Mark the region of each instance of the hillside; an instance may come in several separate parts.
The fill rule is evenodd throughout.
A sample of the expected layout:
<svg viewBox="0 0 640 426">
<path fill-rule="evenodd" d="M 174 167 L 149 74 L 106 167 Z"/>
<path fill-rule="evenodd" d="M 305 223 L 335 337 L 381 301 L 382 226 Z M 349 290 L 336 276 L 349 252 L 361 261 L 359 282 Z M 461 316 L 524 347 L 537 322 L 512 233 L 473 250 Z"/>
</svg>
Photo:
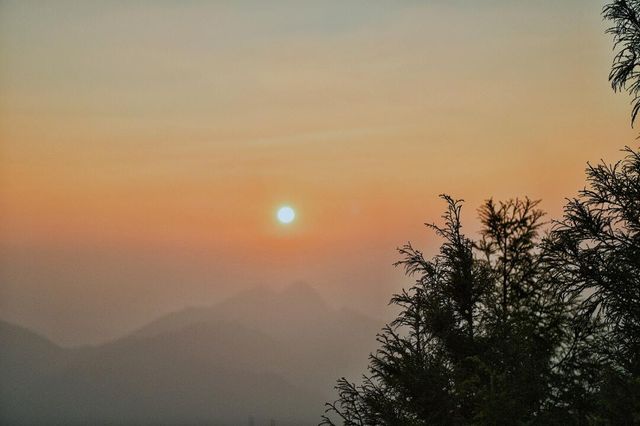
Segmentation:
<svg viewBox="0 0 640 426">
<path fill-rule="evenodd" d="M 1 374 L 11 380 L 4 381 L 0 402 L 0 419 L 9 424 L 60 423 L 102 423 L 117 424 L 146 423 L 182 424 L 186 423 L 243 424 L 251 414 L 258 422 L 273 419 L 280 424 L 315 424 L 323 410 L 323 403 L 331 398 L 334 379 L 361 370 L 379 323 L 350 311 L 333 309 L 308 285 L 295 285 L 279 293 L 258 288 L 237 295 L 219 304 L 208 307 L 191 308 L 159 318 L 134 333 L 104 345 L 78 348 L 62 348 L 25 329 L 5 324 L 0 329 L 3 339 Z"/>
</svg>

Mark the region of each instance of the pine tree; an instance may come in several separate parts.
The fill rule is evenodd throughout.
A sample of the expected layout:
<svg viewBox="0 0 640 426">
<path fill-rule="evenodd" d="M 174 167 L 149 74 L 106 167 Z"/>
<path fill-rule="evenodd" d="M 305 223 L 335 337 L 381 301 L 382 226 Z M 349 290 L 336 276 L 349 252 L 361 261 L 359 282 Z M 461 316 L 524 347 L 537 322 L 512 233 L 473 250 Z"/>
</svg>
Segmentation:
<svg viewBox="0 0 640 426">
<path fill-rule="evenodd" d="M 612 165 L 603 163 L 587 168 L 588 186 L 566 205 L 563 218 L 555 226 L 547 242 L 547 262 L 562 297 L 578 302 L 574 322 L 578 344 L 586 348 L 576 360 L 583 365 L 596 362 L 601 375 L 590 384 L 596 391 L 597 417 L 619 424 L 640 423 L 640 154 L 627 147 L 625 160 Z"/>
<path fill-rule="evenodd" d="M 626 90 L 632 97 L 632 124 L 640 112 L 640 0 L 615 0 L 604 7 L 603 16 L 612 22 L 613 26 L 606 31 L 614 36 L 614 46 L 617 50 L 609 77 L 612 87 L 616 91 Z"/>
<path fill-rule="evenodd" d="M 564 301 L 549 290 L 540 262 L 538 232 L 543 214 L 534 202 L 527 199 L 496 203 L 489 199 L 479 211 L 483 227 L 479 241 L 473 241 L 461 233 L 461 202 L 443 195 L 447 205 L 443 226 L 429 225 L 444 241 L 437 256 L 429 260 L 409 243 L 399 249 L 402 259 L 396 264 L 403 267 L 407 275 L 416 277 L 415 285 L 392 298 L 391 303 L 401 308 L 399 316 L 379 334 L 380 349 L 370 357 L 369 374 L 357 385 L 343 378 L 337 383 L 338 400 L 328 405 L 323 424 L 332 426 L 336 420 L 346 425 L 510 424 L 548 423 L 558 403 L 549 396 L 557 382 L 555 366 L 567 337 Z"/>
</svg>

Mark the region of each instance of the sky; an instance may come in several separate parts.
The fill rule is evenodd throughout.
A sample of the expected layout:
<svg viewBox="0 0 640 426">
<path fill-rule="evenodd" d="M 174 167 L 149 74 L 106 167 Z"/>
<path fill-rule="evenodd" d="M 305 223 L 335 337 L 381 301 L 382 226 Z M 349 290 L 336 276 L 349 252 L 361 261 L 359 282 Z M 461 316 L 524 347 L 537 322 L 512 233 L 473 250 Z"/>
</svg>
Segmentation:
<svg viewBox="0 0 640 426">
<path fill-rule="evenodd" d="M 94 343 L 114 338 L 164 313 L 192 305 L 209 304 L 254 285 L 281 288 L 297 280 L 310 283 L 336 306 L 347 305 L 373 316 L 383 315 L 391 293 L 412 282 L 392 266 L 396 247 L 410 240 L 432 255 L 440 243 L 422 224 L 438 220 L 444 206 L 437 196 L 443 192 L 465 200 L 465 228 L 472 236 L 478 227 L 476 209 L 486 198 L 504 199 L 527 196 L 541 200 L 549 220 L 560 216 L 564 200 L 583 186 L 586 161 L 621 159 L 621 147 L 635 144 L 627 95 L 613 93 L 606 79 L 614 53 L 600 14 L 603 2 L 590 0 L 536 1 L 238 1 L 38 2 L 1 0 L 0 11 L 0 318 L 33 328 L 64 344 Z M 287 226 L 277 222 L 275 212 L 285 203 L 296 209 L 296 220 Z"/>
</svg>

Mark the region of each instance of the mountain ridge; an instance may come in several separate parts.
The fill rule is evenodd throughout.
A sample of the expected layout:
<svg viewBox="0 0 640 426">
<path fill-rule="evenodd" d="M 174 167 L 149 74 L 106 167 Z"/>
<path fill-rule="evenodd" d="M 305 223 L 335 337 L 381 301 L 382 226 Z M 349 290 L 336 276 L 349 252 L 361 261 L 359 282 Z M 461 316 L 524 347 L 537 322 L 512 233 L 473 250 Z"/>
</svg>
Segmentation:
<svg viewBox="0 0 640 426">
<path fill-rule="evenodd" d="M 301 425 L 317 423 L 325 402 L 330 398 L 335 379 L 361 370 L 369 353 L 367 349 L 381 324 L 351 310 L 329 306 L 312 286 L 299 283 L 279 291 L 263 288 L 250 289 L 210 306 L 188 308 L 160 317 L 132 333 L 100 345 L 69 348 L 60 347 L 23 327 L 0 324 L 0 334 L 20 336 L 0 349 L 0 360 L 7 357 L 7 362 L 0 362 L 0 377 L 9 378 L 0 383 L 0 423 L 16 424 L 77 423 L 107 423 L 111 424 L 154 423 L 176 424 L 193 423 L 233 424 L 244 423 L 250 414 L 257 419 L 276 419 L 279 424 Z"/>
</svg>

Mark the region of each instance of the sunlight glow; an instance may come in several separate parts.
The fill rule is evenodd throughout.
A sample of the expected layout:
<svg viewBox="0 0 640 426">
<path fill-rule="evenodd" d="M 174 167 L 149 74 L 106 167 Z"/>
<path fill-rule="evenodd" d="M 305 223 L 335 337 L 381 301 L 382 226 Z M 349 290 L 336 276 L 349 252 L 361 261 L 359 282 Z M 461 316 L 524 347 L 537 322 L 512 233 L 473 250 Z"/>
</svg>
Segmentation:
<svg viewBox="0 0 640 426">
<path fill-rule="evenodd" d="M 290 223 L 294 220 L 296 215 L 294 209 L 289 206 L 284 206 L 279 209 L 277 213 L 277 217 L 278 221 L 284 224 L 286 224 Z"/>
</svg>

